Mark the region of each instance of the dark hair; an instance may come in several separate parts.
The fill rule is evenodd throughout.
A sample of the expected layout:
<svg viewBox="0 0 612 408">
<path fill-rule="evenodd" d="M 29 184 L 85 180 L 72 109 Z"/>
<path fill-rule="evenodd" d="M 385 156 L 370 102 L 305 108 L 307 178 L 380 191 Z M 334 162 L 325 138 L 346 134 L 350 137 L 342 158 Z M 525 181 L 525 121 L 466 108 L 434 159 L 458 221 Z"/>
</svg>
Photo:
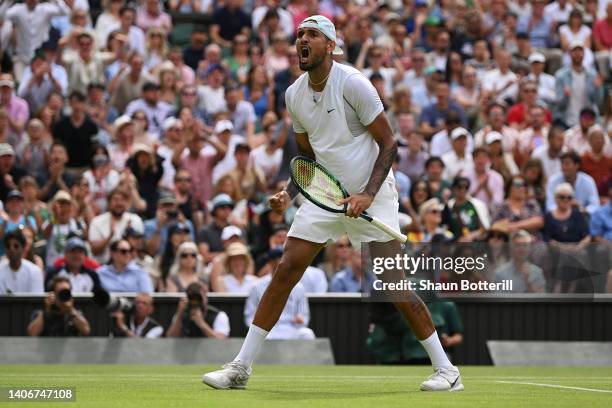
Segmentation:
<svg viewBox="0 0 612 408">
<path fill-rule="evenodd" d="M 130 247 L 130 249 L 133 249 L 132 245 L 129 242 L 126 238 L 120 238 L 111 242 L 110 247 L 109 245 L 110 252 L 116 252 L 120 243 L 122 242 L 126 242 Z M 110 265 L 114 262 L 111 256 L 106 264 Z"/>
<path fill-rule="evenodd" d="M 70 282 L 69 278 L 68 278 L 64 276 L 55 276 L 55 277 L 51 279 L 47 285 L 47 289 L 50 291 L 54 291 L 56 286 L 60 283 L 65 282 L 69 284 L 70 288 L 72 288 L 71 282 Z"/>
<path fill-rule="evenodd" d="M 16 229 L 14 230 L 9 232 L 4 236 L 4 240 L 3 240 L 5 247 L 7 247 L 10 240 L 15 240 L 19 242 L 22 247 L 25 247 L 26 241 L 26 240 L 25 236 L 21 230 L 22 229 Z"/>
<path fill-rule="evenodd" d="M 380 73 L 376 72 L 369 77 L 370 82 L 372 82 L 378 80 L 384 80 L 383 76 Z"/>
<path fill-rule="evenodd" d="M 161 281 L 165 284 L 169 274 L 172 265 L 176 256 L 176 252 L 172 243 L 170 239 L 171 235 L 169 231 L 165 247 L 162 254 L 160 259 L 159 266 L 161 277 Z"/>
<path fill-rule="evenodd" d="M 278 12 L 276 8 L 269 8 L 265 13 L 263 21 L 266 21 L 271 18 L 275 18 L 280 19 L 279 13 Z"/>
<path fill-rule="evenodd" d="M 229 81 L 226 85 L 224 90 L 225 90 L 226 93 L 234 91 L 240 91 L 241 89 L 240 85 L 237 82 L 233 81 Z"/>
<path fill-rule="evenodd" d="M 59 147 L 61 148 L 67 153 L 66 147 L 63 143 L 56 141 L 49 146 L 49 152 L 51 152 L 54 148 Z"/>
<path fill-rule="evenodd" d="M 425 201 L 431 198 L 432 198 L 432 193 L 431 188 L 429 184 L 426 180 L 421 179 L 414 182 L 411 186 L 409 194 L 410 203 L 411 203 L 413 209 L 418 213 L 418 206 L 416 203 L 414 199 L 414 194 L 417 186 L 423 183 L 425 184 L 426 188 L 427 197 Z"/>
<path fill-rule="evenodd" d="M 574 150 L 569 150 L 571 151 L 564 152 L 560 157 L 560 161 L 562 161 L 565 159 L 571 159 L 575 164 L 580 165 L 581 163 L 581 159 L 578 153 Z"/>
<path fill-rule="evenodd" d="M 547 135 L 547 139 L 551 139 L 555 134 L 557 132 L 564 132 L 564 129 L 559 126 L 552 125 L 550 128 Z"/>
<path fill-rule="evenodd" d="M 125 5 L 120 9 L 119 14 L 121 16 L 123 16 L 125 12 L 129 12 L 130 11 L 136 14 L 136 10 L 131 6 L 129 5 Z"/>
<path fill-rule="evenodd" d="M 514 180 L 519 179 L 523 180 L 525 183 L 525 187 L 527 187 L 527 181 L 523 174 L 515 174 L 510 177 L 507 182 L 505 186 L 505 198 L 508 198 L 509 196 L 510 191 L 514 182 Z"/>
<path fill-rule="evenodd" d="M 196 281 L 191 283 L 186 287 L 185 292 L 187 294 L 200 294 L 203 289 L 206 293 L 206 285 Z"/>
<path fill-rule="evenodd" d="M 458 112 L 454 110 L 450 110 L 447 115 L 445 119 L 445 125 L 460 125 L 461 123 L 461 118 Z"/>
<path fill-rule="evenodd" d="M 34 242 L 33 242 L 29 249 L 26 253 L 23 254 L 23 258 L 30 261 L 34 263 L 34 259 L 36 255 L 35 251 L 34 250 Z M 33 241 L 37 241 L 36 240 L 36 233 L 34 229 L 30 226 L 29 225 L 24 227 L 22 231 L 26 231 L 27 230 L 31 232 L 32 233 Z M 21 179 L 22 181 L 25 177 Z M 27 242 L 27 237 L 26 240 Z"/>
<path fill-rule="evenodd" d="M 479 154 L 484 154 L 490 157 L 490 153 L 489 149 L 485 146 L 479 146 L 475 148 L 474 149 L 472 153 L 472 157 L 474 157 Z"/>
<path fill-rule="evenodd" d="M 262 66 L 260 65 L 254 65 L 256 64 L 252 65 L 248 72 L 247 77 L 247 86 L 250 92 L 253 86 L 254 76 L 255 70 L 260 67 Z M 267 75 L 266 78 L 266 85 L 267 83 Z"/>
<path fill-rule="evenodd" d="M 492 109 L 497 107 L 501 109 L 505 115 L 506 111 L 506 106 L 500 103 L 496 102 L 493 102 L 489 104 L 486 109 L 486 115 L 489 116 Z"/>
<path fill-rule="evenodd" d="M 573 8 L 568 17 L 568 24 L 570 19 L 571 20 L 573 17 L 577 17 L 580 18 L 581 21 L 583 21 L 583 15 L 581 11 L 579 9 L 575 8 Z"/>
<path fill-rule="evenodd" d="M 133 120 L 138 113 L 139 113 L 143 114 L 146 125 L 145 131 L 149 126 L 149 120 L 147 115 L 145 111 L 141 109 L 138 109 L 132 113 L 131 117 Z"/>
<path fill-rule="evenodd" d="M 77 90 L 75 90 L 71 92 L 69 96 L 69 101 L 71 101 L 74 99 L 75 99 L 80 102 L 85 102 L 86 100 L 86 96 L 81 92 Z"/>
<path fill-rule="evenodd" d="M 127 200 L 129 200 L 130 196 L 130 194 L 124 189 L 118 186 L 114 188 L 114 189 L 110 191 L 107 197 L 108 202 L 112 201 L 113 196 L 117 194 L 121 195 Z"/>
<path fill-rule="evenodd" d="M 430 165 L 434 163 L 439 163 L 444 169 L 445 165 L 442 159 L 438 156 L 431 156 L 425 161 L 424 168 L 427 169 Z"/>
<path fill-rule="evenodd" d="M 469 188 L 471 184 L 470 180 L 466 177 L 462 176 L 457 176 L 453 179 L 452 186 L 453 188 L 457 187 L 462 183 L 466 183 L 469 190 Z"/>
<path fill-rule="evenodd" d="M 120 238 L 113 241 L 111 243 L 109 247 L 109 248 L 111 252 L 115 252 L 121 242 L 127 242 L 130 246 L 131 248 L 131 244 L 124 238 Z"/>
<path fill-rule="evenodd" d="M 142 91 L 143 93 L 149 91 L 156 90 L 160 90 L 160 85 L 159 85 L 156 83 L 149 81 L 142 86 Z"/>
<path fill-rule="evenodd" d="M 544 169 L 543 164 L 541 160 L 537 158 L 529 158 L 523 166 L 521 170 L 521 174 L 528 185 L 545 190 L 545 186 L 546 182 L 544 174 Z M 536 166 L 539 170 L 539 175 L 537 179 L 531 184 L 524 175 L 527 169 L 536 168 Z"/>
<path fill-rule="evenodd" d="M 250 153 L 251 150 L 247 143 L 239 143 L 235 146 L 234 153 L 243 152 Z"/>
<path fill-rule="evenodd" d="M 81 32 L 77 37 L 77 42 L 81 42 L 79 41 L 83 38 L 88 38 L 92 40 L 93 40 L 93 36 L 90 33 L 86 32 Z"/>
<path fill-rule="evenodd" d="M 455 56 L 459 57 L 459 59 L 462 65 L 462 68 L 460 74 L 463 74 L 463 61 L 462 55 L 454 51 L 450 51 L 452 52 L 448 52 L 446 61 L 445 76 L 445 82 L 449 84 L 453 83 L 452 82 L 452 72 L 451 65 L 450 60 L 451 62 L 451 57 Z"/>
<path fill-rule="evenodd" d="M 105 90 L 106 89 L 104 85 L 100 83 L 96 82 L 91 82 L 93 83 L 88 84 L 87 89 L 89 91 L 93 89 Z"/>
</svg>

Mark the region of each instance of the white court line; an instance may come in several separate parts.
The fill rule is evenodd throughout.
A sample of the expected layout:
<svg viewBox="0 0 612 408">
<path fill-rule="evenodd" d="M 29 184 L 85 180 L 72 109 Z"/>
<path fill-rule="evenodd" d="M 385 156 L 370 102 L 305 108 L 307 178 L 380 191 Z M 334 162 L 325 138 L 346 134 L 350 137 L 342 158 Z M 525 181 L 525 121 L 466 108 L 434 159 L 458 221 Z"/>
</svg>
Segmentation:
<svg viewBox="0 0 612 408">
<path fill-rule="evenodd" d="M 584 391 L 603 393 L 612 393 L 612 390 L 607 390 L 587 388 L 580 387 L 566 386 L 551 384 L 536 383 L 526 382 L 502 381 L 495 381 L 498 383 L 510 384 L 521 385 L 529 385 L 536 386 L 553 388 L 566 389 Z"/>
<path fill-rule="evenodd" d="M 255 373 L 253 379 L 278 380 L 282 379 L 319 380 L 324 380 L 326 381 L 334 379 L 359 380 L 394 379 L 400 380 L 403 379 L 422 379 L 427 373 L 420 375 L 341 375 L 275 375 L 259 374 Z M 95 374 L 90 378 L 101 377 L 106 377 L 154 379 L 175 378 L 192 378 L 199 374 L 125 374 L 102 373 Z M 80 372 L 76 371 L 69 374 L 65 374 L 43 373 L 39 374 L 27 373 L 6 373 L 0 374 L 0 378 L 7 377 L 28 377 L 37 378 L 43 376 L 46 378 L 73 378 L 77 375 L 90 376 L 91 372 Z M 464 375 L 464 379 L 469 380 L 534 380 L 544 379 L 541 376 L 467 376 Z M 553 381 L 573 380 L 590 381 L 612 380 L 611 376 L 591 376 L 587 377 L 565 376 L 559 376 L 553 377 L 545 376 L 546 380 Z"/>
</svg>

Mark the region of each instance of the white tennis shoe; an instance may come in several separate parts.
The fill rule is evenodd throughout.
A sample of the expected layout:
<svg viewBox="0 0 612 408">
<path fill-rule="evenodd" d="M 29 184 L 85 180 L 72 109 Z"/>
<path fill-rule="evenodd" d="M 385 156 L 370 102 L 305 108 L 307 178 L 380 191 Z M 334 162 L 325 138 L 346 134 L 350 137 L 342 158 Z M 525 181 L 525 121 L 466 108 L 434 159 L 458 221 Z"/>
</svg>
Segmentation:
<svg viewBox="0 0 612 408">
<path fill-rule="evenodd" d="M 461 381 L 461 377 L 458 368 L 453 366 L 452 368 L 442 368 L 442 367 L 435 369 L 433 374 L 426 380 L 421 385 L 420 389 L 423 391 L 463 391 L 464 387 Z"/>
<path fill-rule="evenodd" d="M 237 362 L 231 362 L 222 366 L 223 369 L 204 374 L 202 378 L 203 382 L 209 386 L 216 389 L 245 389 L 249 378 L 252 372 L 251 368 L 246 368 Z"/>
</svg>

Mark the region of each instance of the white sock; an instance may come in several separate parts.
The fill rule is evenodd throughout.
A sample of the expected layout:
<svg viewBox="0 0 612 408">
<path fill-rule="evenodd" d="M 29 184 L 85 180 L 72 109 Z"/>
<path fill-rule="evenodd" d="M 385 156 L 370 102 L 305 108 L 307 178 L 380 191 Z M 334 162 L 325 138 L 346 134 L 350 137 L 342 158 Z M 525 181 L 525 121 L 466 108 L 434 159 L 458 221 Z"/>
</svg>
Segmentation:
<svg viewBox="0 0 612 408">
<path fill-rule="evenodd" d="M 436 330 L 426 339 L 420 341 L 423 346 L 426 350 L 429 356 L 431 361 L 434 368 L 449 368 L 453 367 L 444 350 L 441 344 Z"/>
<path fill-rule="evenodd" d="M 234 361 L 239 363 L 246 368 L 250 368 L 268 334 L 268 332 L 257 326 L 251 324 L 242 346 L 240 351 L 234 360 Z"/>
</svg>

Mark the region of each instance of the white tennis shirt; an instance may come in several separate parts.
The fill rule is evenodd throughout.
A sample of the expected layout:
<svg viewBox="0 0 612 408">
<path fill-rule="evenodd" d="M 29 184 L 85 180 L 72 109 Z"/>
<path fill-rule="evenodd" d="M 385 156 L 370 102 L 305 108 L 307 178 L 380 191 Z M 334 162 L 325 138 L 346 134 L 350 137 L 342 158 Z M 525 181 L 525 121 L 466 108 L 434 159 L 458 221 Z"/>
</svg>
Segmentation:
<svg viewBox="0 0 612 408">
<path fill-rule="evenodd" d="M 374 87 L 367 78 L 354 68 L 334 62 L 324 90 L 317 93 L 309 85 L 307 73 L 302 74 L 286 91 L 286 105 L 293 122 L 293 128 L 296 133 L 307 133 L 309 141 L 316 156 L 316 160 L 330 171 L 350 193 L 358 193 L 363 191 L 369 179 L 379 152 L 379 147 L 367 128 L 383 110 L 383 105 Z M 392 170 L 386 177 L 394 182 Z"/>
</svg>

